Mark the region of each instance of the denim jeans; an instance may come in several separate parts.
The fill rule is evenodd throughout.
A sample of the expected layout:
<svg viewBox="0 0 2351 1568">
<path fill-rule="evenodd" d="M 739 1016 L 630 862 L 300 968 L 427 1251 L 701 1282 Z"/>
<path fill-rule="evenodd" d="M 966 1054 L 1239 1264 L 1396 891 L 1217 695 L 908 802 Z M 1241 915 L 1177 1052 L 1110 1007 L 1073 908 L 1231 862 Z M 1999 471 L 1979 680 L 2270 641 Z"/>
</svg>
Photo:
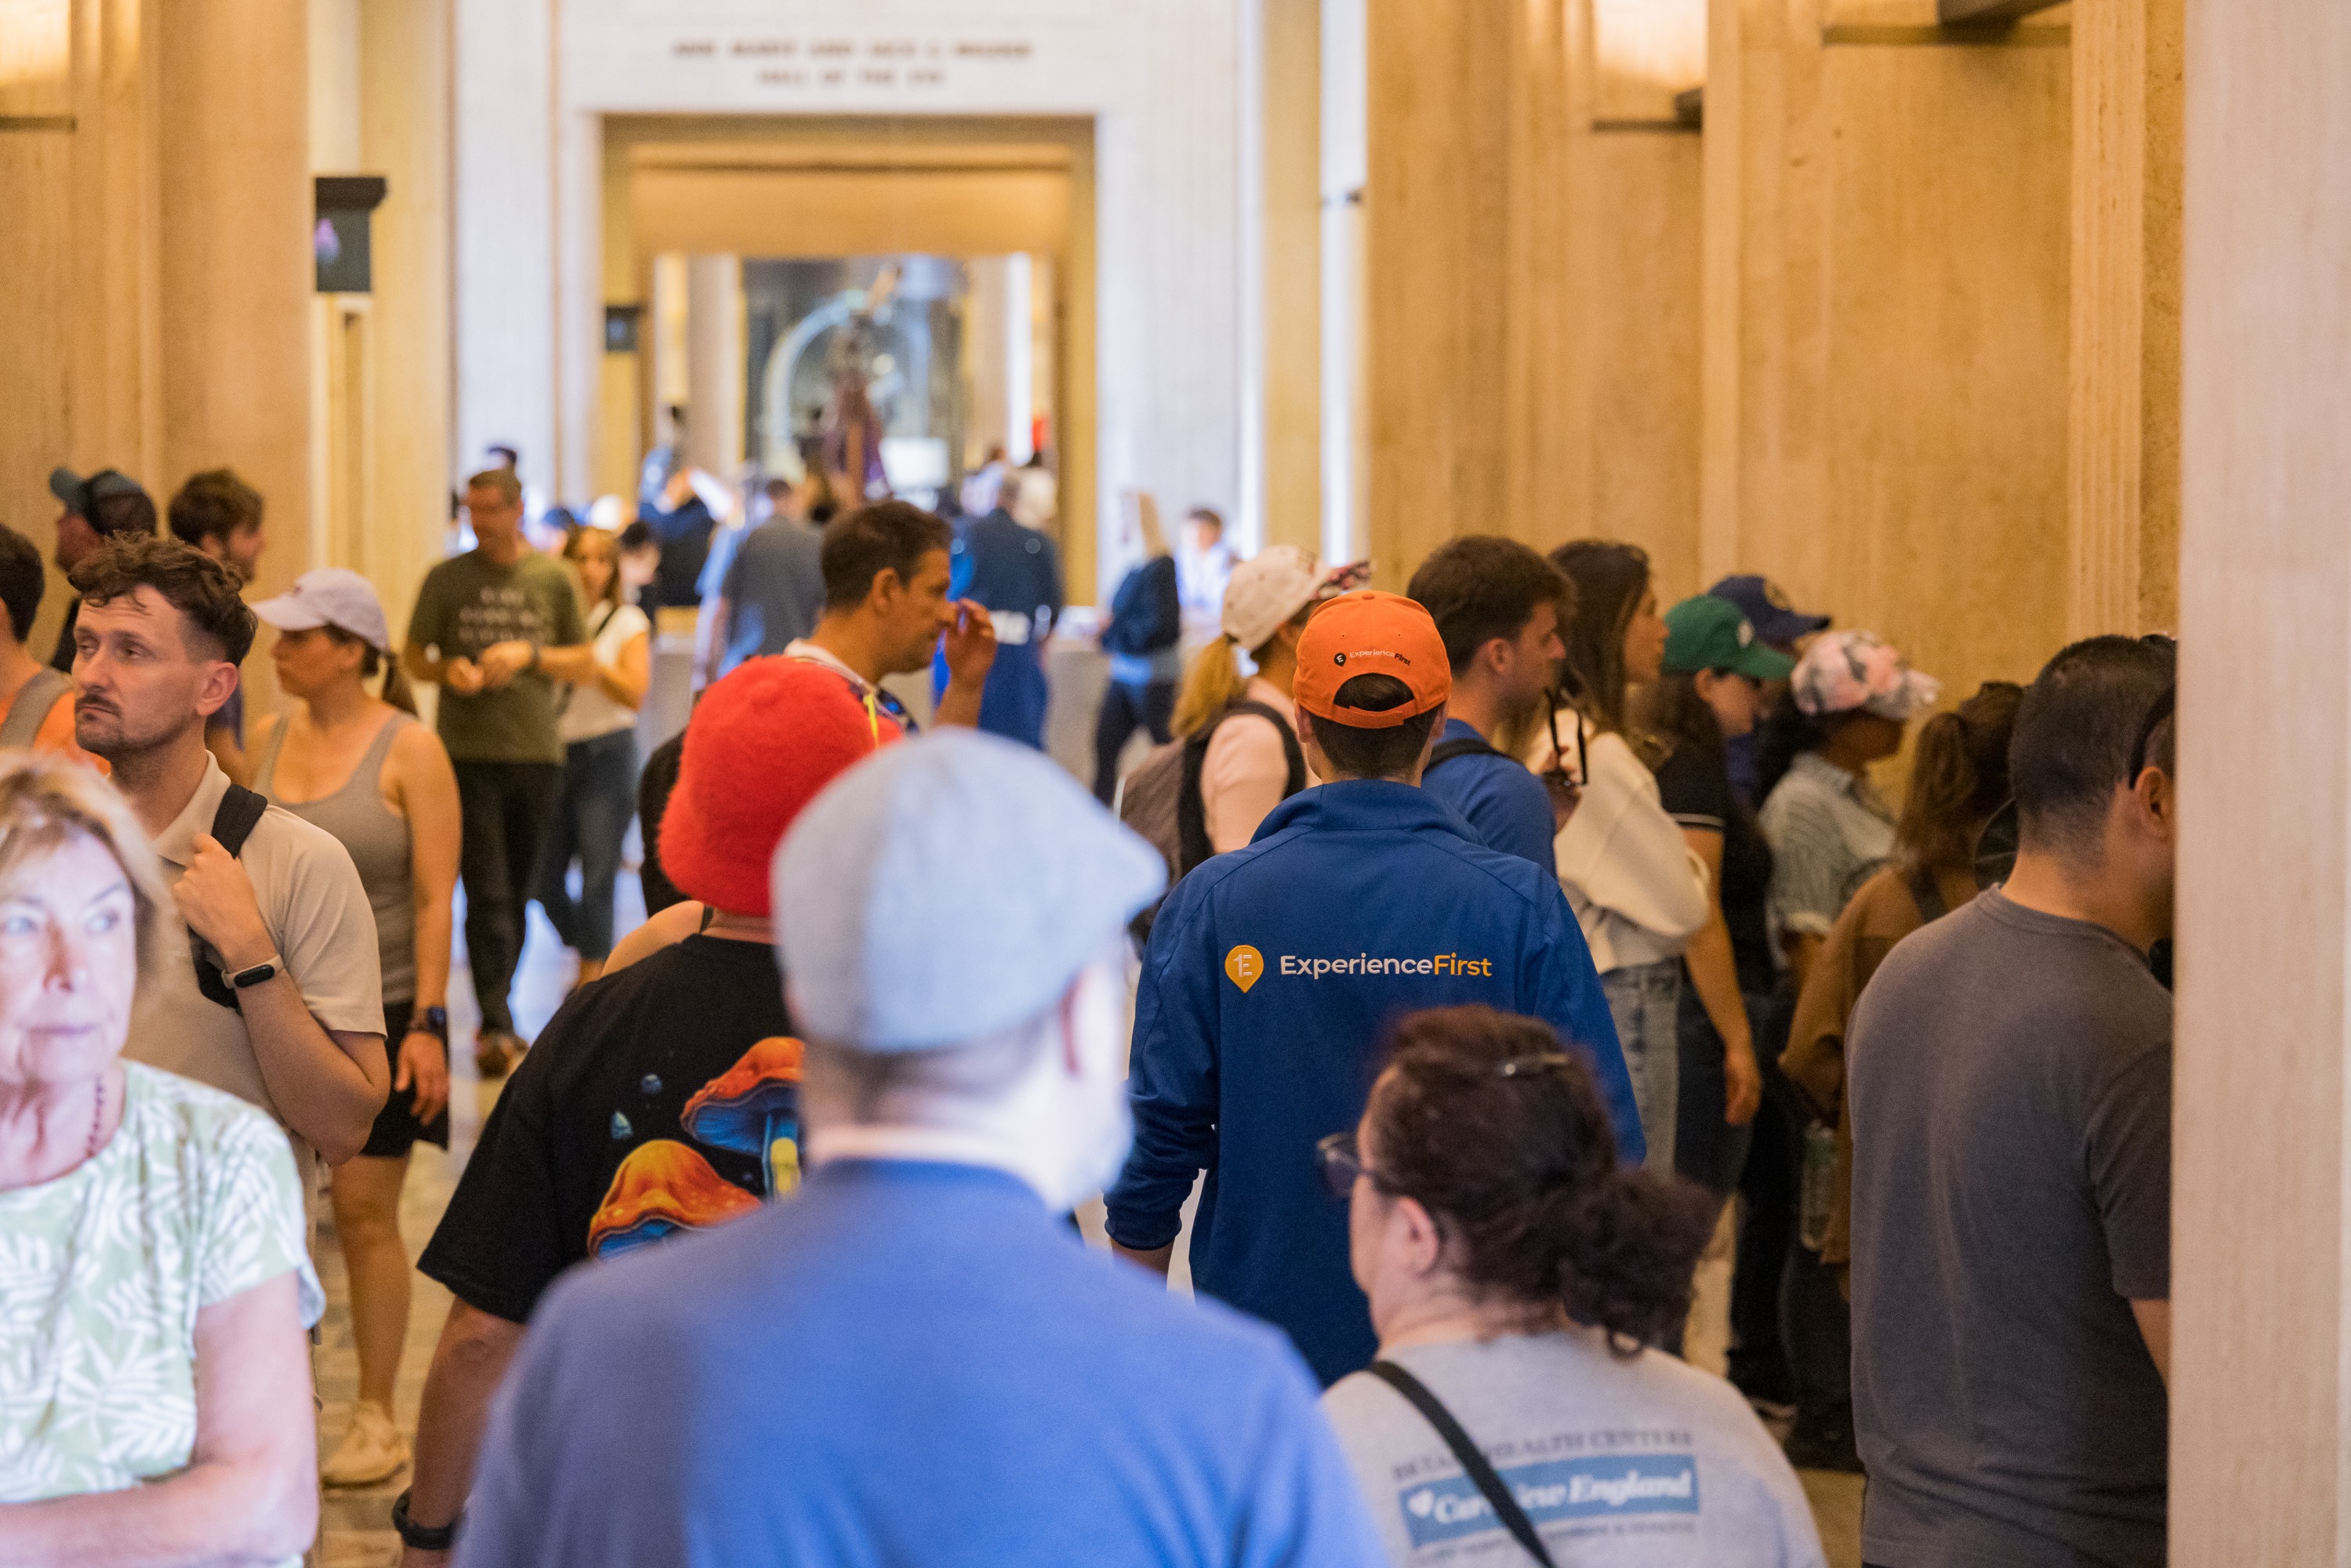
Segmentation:
<svg viewBox="0 0 2351 1568">
<path fill-rule="evenodd" d="M 1682 982 L 1682 967 L 1678 958 L 1609 970 L 1601 977 L 1603 988 L 1616 1029 L 1647 1145 L 1645 1169 L 1668 1174 L 1674 1171 L 1677 1116 L 1679 1051 L 1677 1015 Z"/>
<path fill-rule="evenodd" d="M 1737 1127 L 1726 1123 L 1727 1084 L 1724 1065 L 1725 1044 L 1686 974 L 1677 1009 L 1678 1091 L 1676 1170 L 1680 1175 L 1705 1186 L 1726 1202 L 1737 1193 L 1753 1134 L 1753 1122 Z M 1766 1036 L 1771 1002 L 1768 995 L 1748 994 L 1742 998 L 1753 1039 L 1759 1046 Z"/>
<path fill-rule="evenodd" d="M 568 745 L 561 792 L 540 866 L 538 897 L 561 939 L 584 959 L 601 960 L 609 956 L 614 940 L 614 887 L 621 862 L 622 841 L 634 810 L 638 762 L 633 729 L 624 729 Z M 569 895 L 567 877 L 575 856 L 581 869 L 581 893 L 576 903 Z"/>
<path fill-rule="evenodd" d="M 564 773 L 560 764 L 452 758 L 463 812 L 460 872 L 466 895 L 465 936 L 470 970 L 485 1029 L 512 1031 L 508 993 L 524 943 L 528 901 Z"/>
</svg>

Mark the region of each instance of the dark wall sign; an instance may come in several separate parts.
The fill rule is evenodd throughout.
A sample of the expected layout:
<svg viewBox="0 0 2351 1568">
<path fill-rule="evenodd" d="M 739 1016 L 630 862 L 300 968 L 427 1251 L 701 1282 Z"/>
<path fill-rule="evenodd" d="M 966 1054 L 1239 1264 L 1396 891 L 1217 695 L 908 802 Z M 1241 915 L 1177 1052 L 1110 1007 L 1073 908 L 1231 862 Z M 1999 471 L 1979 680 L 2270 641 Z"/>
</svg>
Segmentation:
<svg viewBox="0 0 2351 1568">
<path fill-rule="evenodd" d="M 319 176 L 314 179 L 315 211 L 313 241 L 318 293 L 363 293 L 371 291 L 371 214 L 387 194 L 388 182 L 381 176 Z"/>
</svg>

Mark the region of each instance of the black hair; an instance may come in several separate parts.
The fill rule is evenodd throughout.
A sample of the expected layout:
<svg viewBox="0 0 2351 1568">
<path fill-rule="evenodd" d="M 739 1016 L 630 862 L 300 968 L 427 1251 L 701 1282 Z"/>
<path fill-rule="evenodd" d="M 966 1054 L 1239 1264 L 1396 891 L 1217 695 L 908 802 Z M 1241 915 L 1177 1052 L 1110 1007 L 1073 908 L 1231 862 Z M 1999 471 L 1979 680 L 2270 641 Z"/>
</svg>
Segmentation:
<svg viewBox="0 0 2351 1568">
<path fill-rule="evenodd" d="M 97 497 L 84 519 L 100 538 L 122 537 L 154 537 L 158 530 L 158 516 L 153 500 L 143 491 Z"/>
<path fill-rule="evenodd" d="M 2022 697 L 2010 749 L 2010 767 L 2022 847 L 2079 852 L 2094 851 L 2115 789 L 2128 786 L 2133 754 L 2158 740 L 2168 746 L 2168 734 L 2148 735 L 2149 719 L 2174 691 L 2177 652 L 2169 643 L 2108 634 L 2078 642 L 2062 650 L 2044 667 Z M 2165 731 L 2169 721 L 2158 719 L 2155 730 Z"/>
<path fill-rule="evenodd" d="M 1626 730 L 1624 646 L 1626 632 L 1651 583 L 1650 563 L 1645 550 L 1630 543 L 1590 539 L 1572 542 L 1552 550 L 1550 559 L 1574 586 L 1570 615 L 1561 629 L 1565 655 L 1560 663 L 1560 689 L 1588 722 L 1604 732 L 1624 734 Z"/>
<path fill-rule="evenodd" d="M 1767 800 L 1801 754 L 1822 751 L 1847 724 L 1865 715 L 1866 709 L 1857 708 L 1820 716 L 1805 714 L 1790 693 L 1783 693 L 1759 727 L 1757 747 L 1758 800 Z"/>
<path fill-rule="evenodd" d="M 1314 737 L 1331 762 L 1344 775 L 1369 779 L 1399 779 L 1406 777 L 1424 751 L 1441 708 L 1434 708 L 1388 727 L 1358 727 L 1316 716 L 1312 721 Z M 1381 673 L 1353 676 L 1341 685 L 1333 697 L 1337 706 L 1374 713 L 1392 710 L 1412 700 L 1411 688 L 1397 677 Z"/>
<path fill-rule="evenodd" d="M 1620 1166 L 1615 1141 L 1591 1066 L 1543 1021 L 1480 1006 L 1423 1010 L 1402 1018 L 1389 1037 L 1387 1064 L 1370 1098 L 1372 1178 L 1384 1192 L 1414 1198 L 1430 1212 L 1444 1237 L 1448 1262 L 1464 1283 L 1486 1301 L 1523 1304 L 1535 1315 L 1557 1302 L 1573 1322 L 1604 1329 L 1620 1354 L 1664 1338 L 1687 1317 L 1696 1264 L 1714 1228 L 1716 1202 L 1692 1182 Z"/>
<path fill-rule="evenodd" d="M 659 539 L 649 523 L 641 518 L 632 520 L 622 528 L 618 537 L 618 547 L 623 552 L 632 552 L 649 548 L 658 548 Z"/>
<path fill-rule="evenodd" d="M 903 582 L 910 582 L 925 555 L 952 549 L 954 531 L 943 519 L 909 503 L 892 500 L 865 505 L 834 518 L 824 529 L 820 559 L 827 612 L 852 609 L 864 602 L 880 573 L 893 570 Z"/>
<path fill-rule="evenodd" d="M 31 540 L 12 529 L 0 525 L 0 602 L 5 604 L 13 636 L 20 644 L 28 637 L 46 590 L 46 573 L 40 552 Z"/>
<path fill-rule="evenodd" d="M 1495 536 L 1468 535 L 1452 538 L 1432 552 L 1414 573 L 1405 593 L 1427 610 L 1440 632 L 1453 674 L 1458 675 L 1471 664 L 1479 650 L 1493 639 L 1513 640 L 1522 633 L 1541 606 L 1548 602 L 1558 607 L 1563 630 L 1573 612 L 1574 588 L 1561 569 L 1520 541 Z"/>
<path fill-rule="evenodd" d="M 216 538 L 225 543 L 236 530 L 260 526 L 264 518 L 264 500 L 257 491 L 227 467 L 201 472 L 192 476 L 169 503 L 167 514 L 171 533 L 183 542 L 201 548 L 204 538 Z"/>
<path fill-rule="evenodd" d="M 236 576 L 225 563 L 178 539 L 133 535 L 110 538 L 73 569 L 68 579 L 87 603 L 100 605 L 147 586 L 181 612 L 192 631 L 217 646 L 225 661 L 240 665 L 251 650 L 258 619 L 241 599 Z"/>
<path fill-rule="evenodd" d="M 1937 715 L 1921 727 L 1915 743 L 1910 774 L 1896 830 L 1896 843 L 1903 862 L 1912 869 L 1965 869 L 1972 865 L 1975 842 L 1984 824 L 2011 797 L 2009 752 L 2023 688 L 2011 682 L 1988 682 L 1954 711 Z"/>
<path fill-rule="evenodd" d="M 382 700 L 403 712 L 414 716 L 417 711 L 413 692 L 397 658 L 388 656 L 362 638 L 330 623 L 319 627 L 320 632 L 340 646 L 358 645 L 364 650 L 360 674 L 362 680 L 372 678 L 381 671 L 385 674 L 380 694 Z"/>
</svg>

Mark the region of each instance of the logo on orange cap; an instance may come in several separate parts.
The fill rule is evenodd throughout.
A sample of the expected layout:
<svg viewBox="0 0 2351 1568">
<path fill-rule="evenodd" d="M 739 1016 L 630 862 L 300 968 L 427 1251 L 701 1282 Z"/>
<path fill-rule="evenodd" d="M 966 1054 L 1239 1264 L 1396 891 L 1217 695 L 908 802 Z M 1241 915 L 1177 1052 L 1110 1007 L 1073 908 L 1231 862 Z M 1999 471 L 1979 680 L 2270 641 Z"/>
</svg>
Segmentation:
<svg viewBox="0 0 2351 1568">
<path fill-rule="evenodd" d="M 1365 590 L 1326 601 L 1310 619 L 1300 642 L 1293 697 L 1311 715 L 1356 728 L 1393 728 L 1444 703 L 1450 694 L 1450 668 L 1441 637 L 1429 613 L 1414 600 L 1384 591 Z M 1409 690 L 1409 699 L 1393 707 L 1375 709 L 1340 705 L 1338 691 L 1350 681 L 1367 675 L 1388 675 L 1401 682 Z"/>
</svg>

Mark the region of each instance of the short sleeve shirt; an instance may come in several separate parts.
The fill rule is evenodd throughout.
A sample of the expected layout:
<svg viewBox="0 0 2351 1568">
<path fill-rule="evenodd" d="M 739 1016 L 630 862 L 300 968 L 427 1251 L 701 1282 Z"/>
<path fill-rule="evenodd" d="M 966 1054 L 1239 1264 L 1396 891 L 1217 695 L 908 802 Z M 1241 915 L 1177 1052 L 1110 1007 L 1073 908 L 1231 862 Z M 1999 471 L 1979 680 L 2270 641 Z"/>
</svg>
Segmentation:
<svg viewBox="0 0 2351 1568">
<path fill-rule="evenodd" d="M 1741 989 L 1751 994 L 1767 994 L 1773 988 L 1774 972 L 1766 913 L 1773 862 L 1772 853 L 1751 812 L 1736 795 L 1722 755 L 1683 742 L 1655 770 L 1662 805 L 1682 828 L 1721 834 L 1724 842 L 1718 888 Z"/>
<path fill-rule="evenodd" d="M 1429 1388 L 1468 1432 L 1520 1503 L 1556 1562 L 1582 1568 L 1823 1568 L 1824 1559 L 1802 1487 L 1777 1445 L 1732 1385 L 1654 1350 L 1616 1357 L 1593 1330 L 1404 1346 L 1390 1357 Z M 1495 1516 L 1439 1433 L 1392 1385 L 1360 1372 L 1330 1387 L 1323 1403 L 1395 1568 L 1521 1568 L 1531 1560 Z"/>
<path fill-rule="evenodd" d="M 1863 1542 L 1868 1561 L 1903 1564 L 2161 1565 L 2166 1554 L 2168 1395 L 2130 1304 L 2170 1295 L 2171 1001 L 2140 954 L 2106 928 L 2022 907 L 1995 889 L 1900 941 L 1869 980 L 1846 1030 L 1847 1091 L 1854 1145 L 1852 1301 L 1855 1407 L 1860 1450 L 1871 1478 Z"/>
<path fill-rule="evenodd" d="M 477 550 L 440 562 L 430 570 L 422 587 L 407 634 L 411 648 L 437 650 L 441 658 L 478 660 L 483 651 L 498 643 L 519 640 L 545 646 L 574 646 L 587 640 L 583 615 L 570 573 L 555 559 L 531 550 L 511 567 L 496 566 Z M 498 689 L 466 695 L 443 688 L 437 707 L 437 728 L 454 761 L 563 762 L 566 748 L 558 730 L 557 683 L 540 671 L 525 671 Z"/>
<path fill-rule="evenodd" d="M 1891 857 L 1896 841 L 1892 813 L 1867 781 L 1839 768 L 1812 751 L 1799 755 L 1761 810 L 1759 822 L 1773 853 L 1773 868 L 1767 914 L 1774 942 L 1791 933 L 1824 937 L 1852 896 Z"/>
<path fill-rule="evenodd" d="M 1499 852 L 1517 854 L 1551 872 L 1553 868 L 1554 816 L 1548 789 L 1524 764 L 1499 752 L 1468 752 L 1448 758 L 1424 772 L 1422 787 L 1454 808 L 1473 828 L 1479 841 Z M 1439 745 L 1484 740 L 1473 727 L 1459 718 L 1447 718 Z"/>
<path fill-rule="evenodd" d="M 306 1254 L 304 1204 L 286 1141 L 264 1115 L 229 1096 L 135 1063 L 126 1065 L 123 1120 L 96 1156 L 53 1181 L 0 1193 L 0 1505 L 125 1490 L 175 1475 L 190 1464 L 196 1437 L 195 1338 L 198 1312 L 288 1272 L 297 1273 L 303 1322 L 316 1322 L 325 1301 Z"/>
<path fill-rule="evenodd" d="M 248 835 L 239 858 L 255 889 L 264 925 L 312 1015 L 327 1030 L 381 1035 L 384 1030 L 379 948 L 371 906 L 349 852 L 331 834 L 273 805 Z M 241 1011 L 206 999 L 195 981 L 195 955 L 217 966 L 219 955 L 177 925 L 157 984 L 141 986 L 125 1056 L 222 1090 L 284 1122 L 266 1088 Z M 182 813 L 153 842 L 168 879 L 175 884 L 193 857 L 195 835 L 209 832 L 229 781 L 216 762 L 208 758 L 205 776 Z M 315 1150 L 297 1137 L 295 1156 L 307 1186 L 314 1171 Z"/>
<path fill-rule="evenodd" d="M 576 991 L 551 1020 L 501 1095 L 419 1268 L 474 1307 L 514 1322 L 527 1322 L 546 1288 L 569 1265 L 741 1217 L 797 1180 L 799 1046 L 792 1034 L 772 949 L 765 943 L 695 935 Z"/>
</svg>

